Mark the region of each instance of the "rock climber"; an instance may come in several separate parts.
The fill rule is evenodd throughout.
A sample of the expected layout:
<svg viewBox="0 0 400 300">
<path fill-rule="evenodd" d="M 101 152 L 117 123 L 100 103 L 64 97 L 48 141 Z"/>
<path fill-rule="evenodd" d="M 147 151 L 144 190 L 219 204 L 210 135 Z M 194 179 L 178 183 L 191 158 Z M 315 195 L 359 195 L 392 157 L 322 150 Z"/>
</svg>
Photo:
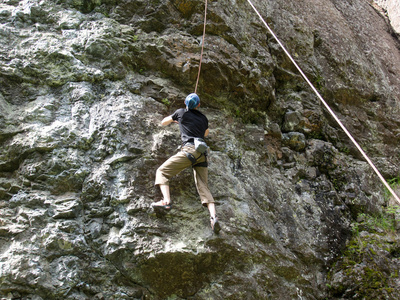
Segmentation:
<svg viewBox="0 0 400 300">
<path fill-rule="evenodd" d="M 193 93 L 188 95 L 184 102 L 187 108 L 181 108 L 177 110 L 171 115 L 164 118 L 161 123 L 164 127 L 172 123 L 178 123 L 180 129 L 182 144 L 181 150 L 166 161 L 156 171 L 155 185 L 159 185 L 163 198 L 162 200 L 152 203 L 153 209 L 158 210 L 170 211 L 172 207 L 170 195 L 169 179 L 188 167 L 192 166 L 195 184 L 201 200 L 202 205 L 208 208 L 210 214 L 211 228 L 217 234 L 221 229 L 216 212 L 214 199 L 208 187 L 208 178 L 207 151 L 201 153 L 195 149 L 195 139 L 199 138 L 203 139 L 209 134 L 208 121 L 207 117 L 202 113 L 198 109 L 200 105 L 200 99 L 197 94 Z"/>
</svg>

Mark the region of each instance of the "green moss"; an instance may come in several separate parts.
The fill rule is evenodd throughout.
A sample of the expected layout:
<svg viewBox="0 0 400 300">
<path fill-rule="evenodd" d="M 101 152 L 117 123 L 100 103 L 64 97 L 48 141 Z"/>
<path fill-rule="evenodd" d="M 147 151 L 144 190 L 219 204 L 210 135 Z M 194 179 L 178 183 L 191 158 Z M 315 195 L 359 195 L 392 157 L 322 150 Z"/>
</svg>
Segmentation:
<svg viewBox="0 0 400 300">
<path fill-rule="evenodd" d="M 393 190 L 400 189 L 400 176 L 398 176 L 388 180 L 387 181 L 389 185 Z M 386 187 L 385 190 L 385 198 L 387 202 L 392 196 L 390 192 Z"/>
<path fill-rule="evenodd" d="M 348 242 L 343 254 L 333 266 L 328 276 L 327 288 L 331 296 L 335 297 L 365 299 L 393 299 L 397 296 L 395 289 L 396 281 L 399 276 L 395 263 L 391 263 L 390 256 L 396 259 L 397 250 L 400 246 L 398 241 L 387 237 L 390 236 L 396 236 L 395 222 L 392 208 L 387 208 L 379 215 L 370 215 L 363 213 L 359 214 L 356 222 L 352 223 L 353 236 Z M 385 252 L 385 259 L 382 259 L 382 252 Z M 336 274 L 343 274 L 338 277 L 334 280 Z"/>
<path fill-rule="evenodd" d="M 372 216 L 363 213 L 359 214 L 359 218 L 362 221 L 358 223 L 358 227 L 359 226 L 364 230 L 375 233 L 382 233 L 393 232 L 395 231 L 396 223 L 392 211 L 392 207 L 388 207 L 379 215 Z"/>
<path fill-rule="evenodd" d="M 171 103 L 168 99 L 169 98 L 163 98 L 161 101 L 162 103 L 168 107 L 172 104 Z"/>
</svg>

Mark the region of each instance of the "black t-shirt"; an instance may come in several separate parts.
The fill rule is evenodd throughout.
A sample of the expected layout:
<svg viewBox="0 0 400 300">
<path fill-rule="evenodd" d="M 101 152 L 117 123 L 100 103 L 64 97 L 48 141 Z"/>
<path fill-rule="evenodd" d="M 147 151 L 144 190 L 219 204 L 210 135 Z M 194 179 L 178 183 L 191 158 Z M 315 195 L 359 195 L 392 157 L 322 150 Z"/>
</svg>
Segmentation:
<svg viewBox="0 0 400 300">
<path fill-rule="evenodd" d="M 184 107 L 175 111 L 171 116 L 174 121 L 178 121 L 180 128 L 182 142 L 185 143 L 193 137 L 204 138 L 205 131 L 208 129 L 208 120 L 206 116 L 196 109 L 192 109 L 186 110 Z"/>
</svg>

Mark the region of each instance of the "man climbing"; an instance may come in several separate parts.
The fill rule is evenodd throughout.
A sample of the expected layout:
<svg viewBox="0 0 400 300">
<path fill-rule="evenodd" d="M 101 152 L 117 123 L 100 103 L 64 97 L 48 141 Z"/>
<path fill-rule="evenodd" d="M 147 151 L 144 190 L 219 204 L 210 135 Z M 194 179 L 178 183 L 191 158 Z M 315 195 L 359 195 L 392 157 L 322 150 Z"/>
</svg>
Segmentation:
<svg viewBox="0 0 400 300">
<path fill-rule="evenodd" d="M 162 200 L 152 203 L 152 207 L 157 210 L 162 210 L 169 211 L 172 207 L 170 196 L 169 179 L 183 170 L 191 166 L 193 167 L 193 171 L 195 183 L 198 192 L 203 206 L 208 207 L 210 215 L 211 227 L 214 232 L 218 233 L 221 229 L 216 213 L 214 199 L 208 187 L 208 179 L 207 152 L 202 153 L 200 149 L 195 150 L 195 140 L 198 138 L 203 139 L 209 134 L 208 121 L 207 117 L 198 110 L 200 104 L 200 100 L 197 94 L 193 93 L 187 96 L 185 100 L 186 109 L 182 108 L 177 110 L 171 115 L 164 118 L 161 123 L 164 127 L 172 123 L 178 123 L 180 129 L 182 144 L 181 150 L 162 164 L 157 170 L 156 174 L 155 185 L 159 185 L 163 198 Z"/>
</svg>

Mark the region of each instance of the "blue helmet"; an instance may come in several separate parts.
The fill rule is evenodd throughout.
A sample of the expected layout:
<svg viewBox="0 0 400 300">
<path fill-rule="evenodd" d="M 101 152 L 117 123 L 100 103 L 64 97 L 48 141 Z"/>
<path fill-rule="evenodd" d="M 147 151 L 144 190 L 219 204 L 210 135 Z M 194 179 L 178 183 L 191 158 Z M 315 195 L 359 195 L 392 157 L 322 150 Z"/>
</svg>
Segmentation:
<svg viewBox="0 0 400 300">
<path fill-rule="evenodd" d="M 197 107 L 199 105 L 200 101 L 200 99 L 198 95 L 194 93 L 192 93 L 188 95 L 185 100 L 185 104 L 189 109 L 193 109 Z"/>
</svg>

